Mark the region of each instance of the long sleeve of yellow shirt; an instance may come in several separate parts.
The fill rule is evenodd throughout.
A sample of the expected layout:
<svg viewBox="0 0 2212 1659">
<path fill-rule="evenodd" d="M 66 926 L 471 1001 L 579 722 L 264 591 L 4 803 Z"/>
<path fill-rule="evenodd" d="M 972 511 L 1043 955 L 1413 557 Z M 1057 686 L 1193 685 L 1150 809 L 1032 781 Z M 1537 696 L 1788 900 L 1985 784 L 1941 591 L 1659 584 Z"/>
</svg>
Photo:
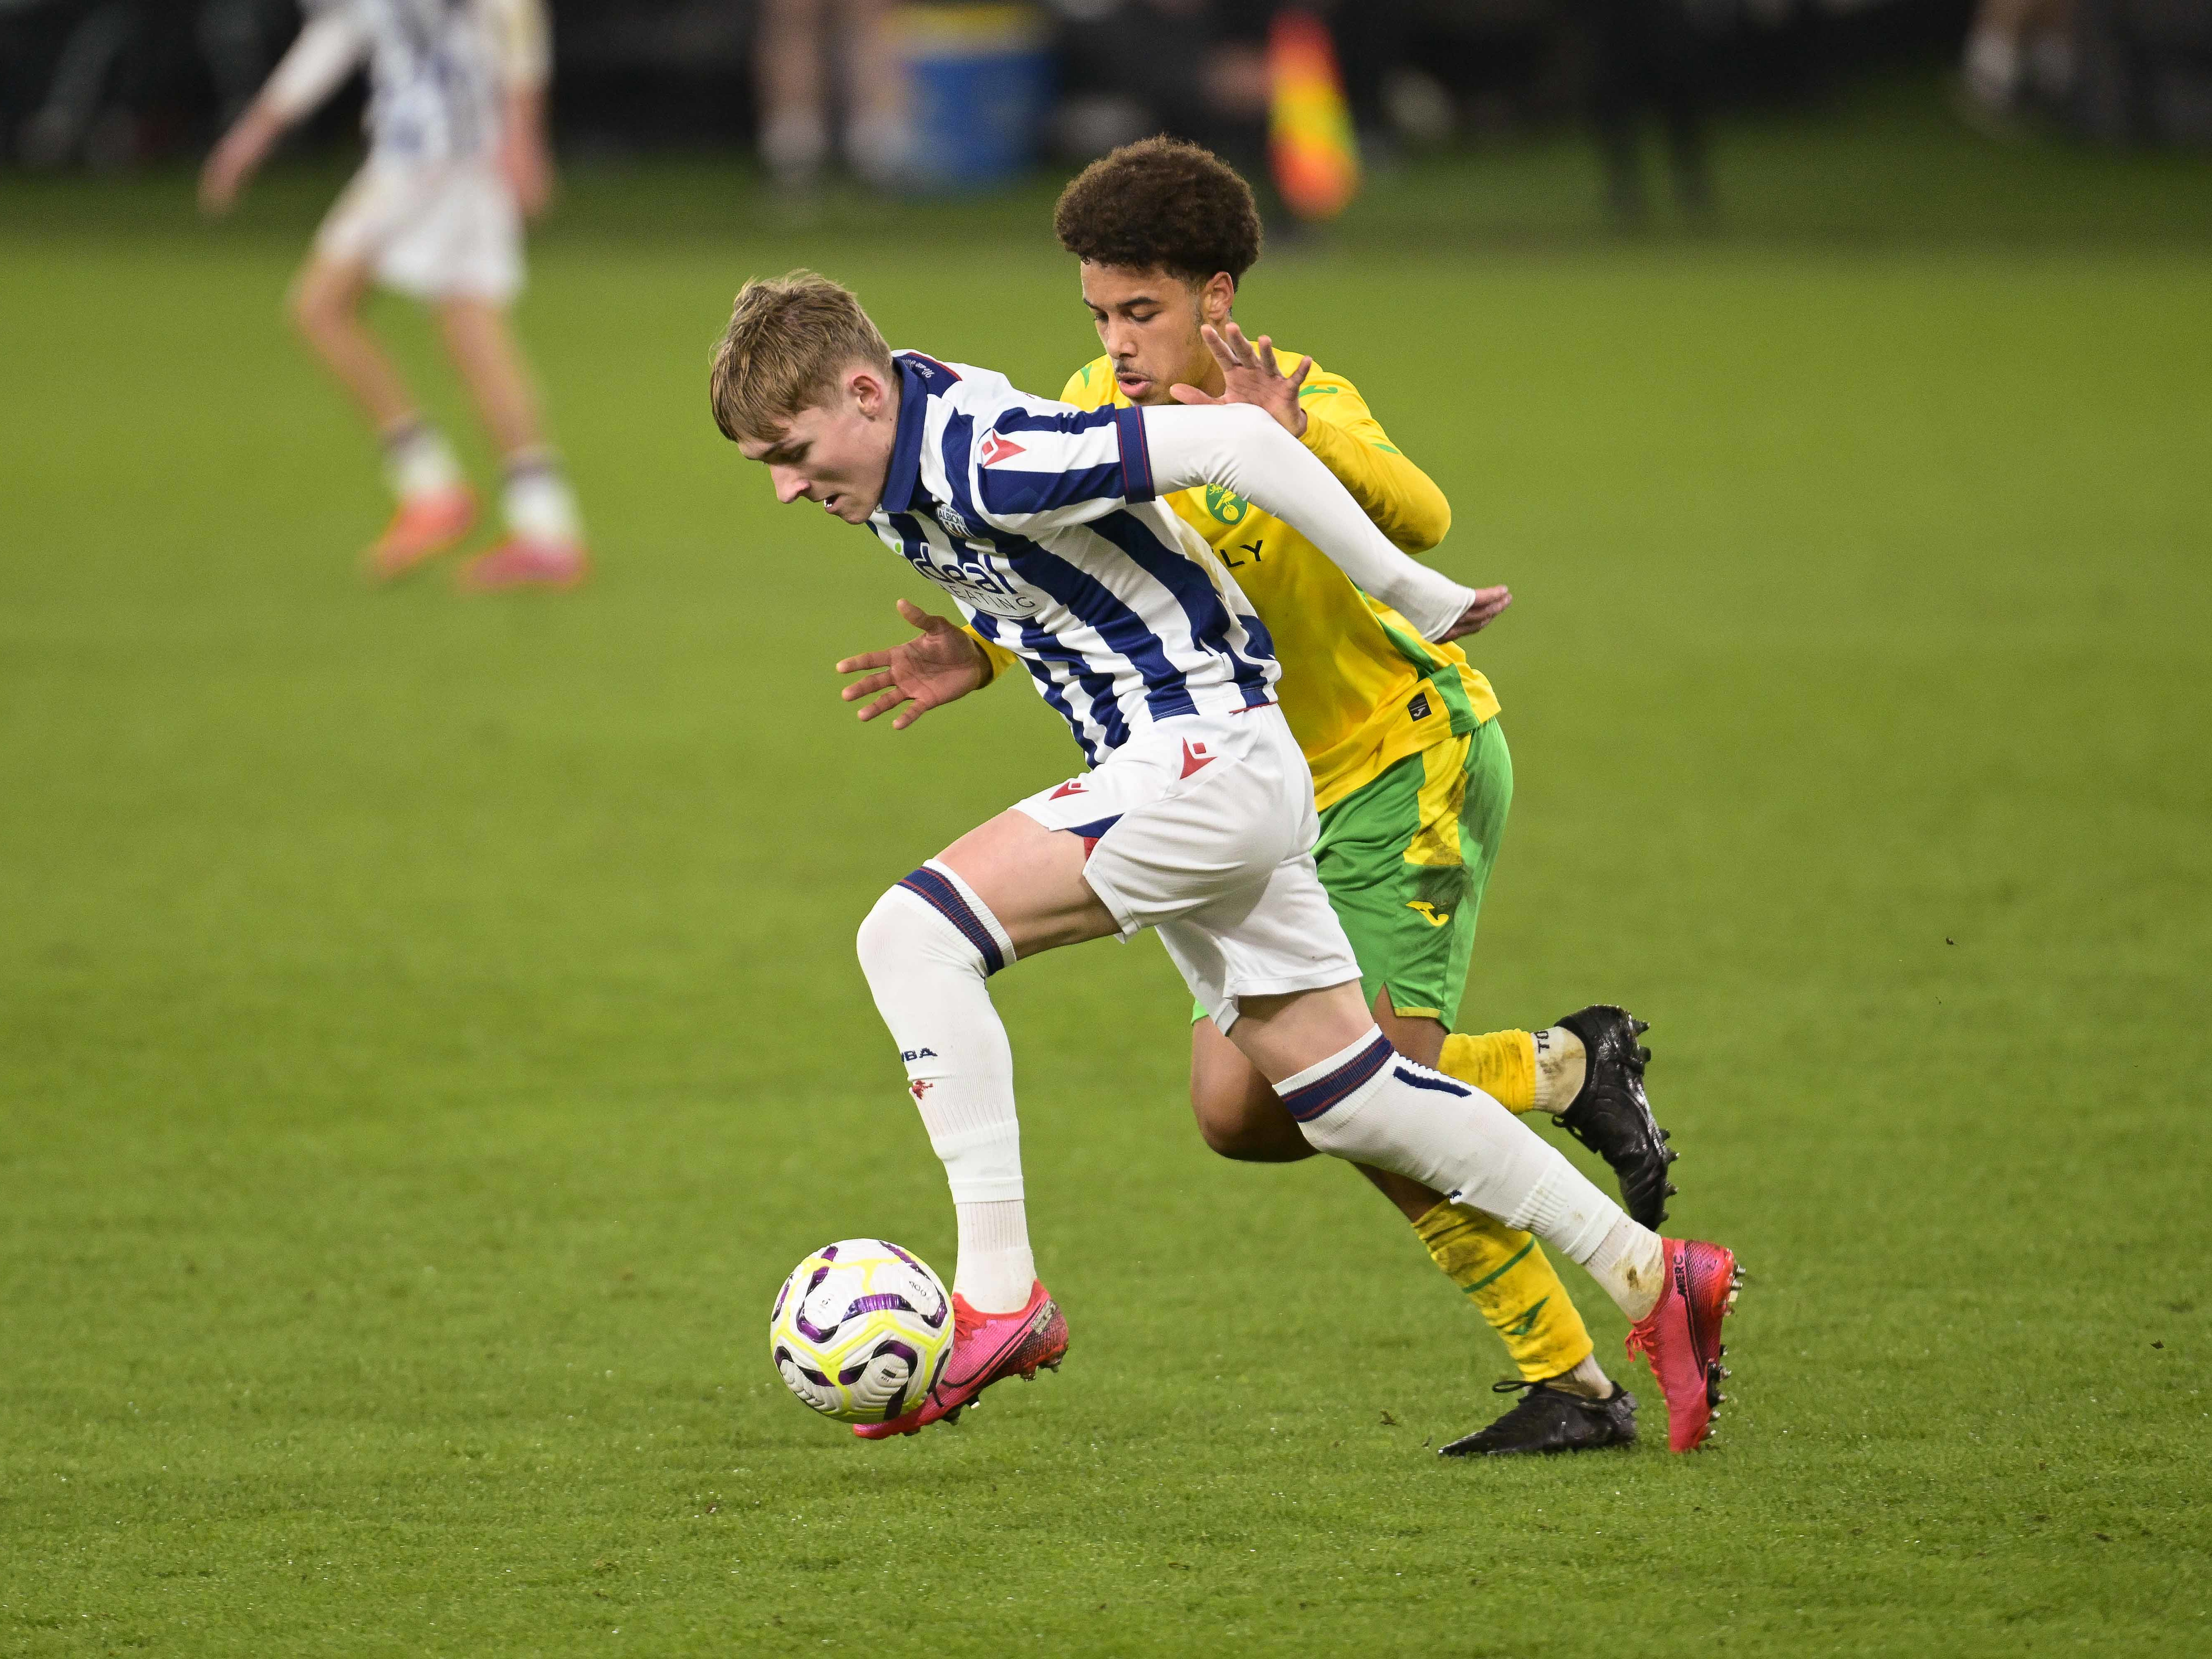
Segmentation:
<svg viewBox="0 0 2212 1659">
<path fill-rule="evenodd" d="M 1316 368 L 1300 392 L 1299 404 L 1309 418 L 1302 441 L 1349 491 L 1373 522 L 1394 544 L 1408 553 L 1424 553 L 1442 543 L 1452 518 L 1448 500 L 1431 478 L 1396 448 L 1350 381 Z M 1297 359 L 1280 351 L 1276 354 L 1286 372 L 1295 368 Z"/>
</svg>

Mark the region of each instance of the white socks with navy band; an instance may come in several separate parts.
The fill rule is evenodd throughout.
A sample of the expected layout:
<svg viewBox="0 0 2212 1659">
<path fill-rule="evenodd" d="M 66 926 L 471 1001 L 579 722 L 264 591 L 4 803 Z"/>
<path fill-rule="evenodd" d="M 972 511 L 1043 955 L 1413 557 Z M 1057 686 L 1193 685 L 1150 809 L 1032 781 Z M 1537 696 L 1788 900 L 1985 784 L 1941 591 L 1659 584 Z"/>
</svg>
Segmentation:
<svg viewBox="0 0 2212 1659">
<path fill-rule="evenodd" d="M 1392 1171 L 1537 1237 L 1587 1267 L 1632 1318 L 1642 1318 L 1656 1299 L 1660 1252 L 1659 1237 L 1632 1221 L 1569 1161 L 1490 1096 L 1401 1056 L 1376 1027 L 1342 1050 L 1275 1086 L 1310 1144 L 1324 1152 Z"/>
<path fill-rule="evenodd" d="M 978 1311 L 1008 1312 L 1026 1304 L 1036 1273 L 1027 1233 L 1011 1048 L 986 986 L 987 976 L 1015 959 L 1012 940 L 988 908 L 954 872 L 933 860 L 884 895 L 862 924 L 858 939 L 859 957 L 879 1012 L 901 1049 L 908 1084 L 933 1148 L 944 1164 L 958 1217 L 959 1244 L 954 1288 Z"/>
</svg>

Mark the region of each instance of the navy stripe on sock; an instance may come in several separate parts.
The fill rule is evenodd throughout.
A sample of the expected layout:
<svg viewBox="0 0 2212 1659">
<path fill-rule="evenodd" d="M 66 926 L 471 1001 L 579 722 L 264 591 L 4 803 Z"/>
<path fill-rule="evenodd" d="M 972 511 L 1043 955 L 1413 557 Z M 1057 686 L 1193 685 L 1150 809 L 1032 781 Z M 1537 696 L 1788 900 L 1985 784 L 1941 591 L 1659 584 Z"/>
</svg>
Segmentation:
<svg viewBox="0 0 2212 1659">
<path fill-rule="evenodd" d="M 381 448 L 387 456 L 393 455 L 415 443 L 431 432 L 428 421 L 421 416 L 413 416 L 379 434 Z"/>
<path fill-rule="evenodd" d="M 1284 1105 L 1295 1121 L 1311 1122 L 1368 1084 L 1383 1066 L 1397 1055 L 1388 1038 L 1378 1033 L 1372 1042 L 1337 1069 L 1282 1097 Z"/>
<path fill-rule="evenodd" d="M 1467 1097 L 1472 1091 L 1438 1075 L 1425 1075 L 1400 1065 L 1393 1073 L 1395 1078 L 1415 1088 L 1451 1094 L 1457 1097 Z"/>
<path fill-rule="evenodd" d="M 1000 971 L 1006 963 L 991 929 L 977 915 L 953 884 L 936 872 L 922 866 L 901 880 L 898 886 L 915 894 L 951 921 L 984 959 L 987 975 Z"/>
</svg>

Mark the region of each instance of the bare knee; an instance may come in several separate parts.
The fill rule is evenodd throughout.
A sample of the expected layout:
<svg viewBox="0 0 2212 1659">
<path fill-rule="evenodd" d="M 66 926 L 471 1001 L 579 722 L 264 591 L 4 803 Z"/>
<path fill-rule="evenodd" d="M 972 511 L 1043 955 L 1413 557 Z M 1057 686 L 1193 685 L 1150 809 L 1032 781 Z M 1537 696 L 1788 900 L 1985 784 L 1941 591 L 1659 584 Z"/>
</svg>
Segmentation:
<svg viewBox="0 0 2212 1659">
<path fill-rule="evenodd" d="M 293 326 L 311 341 L 323 340 L 350 321 L 357 307 L 357 290 L 326 269 L 310 266 L 293 285 L 287 297 L 286 313 Z"/>
<path fill-rule="evenodd" d="M 479 346 L 479 343 L 499 340 L 506 333 L 505 309 L 491 301 L 473 296 L 456 295 L 439 300 L 434 308 L 438 322 L 448 342 L 462 348 Z"/>
<path fill-rule="evenodd" d="M 1193 1103 L 1201 1136 L 1211 1151 L 1234 1162 L 1285 1163 L 1299 1161 L 1314 1155 L 1316 1149 L 1307 1143 L 1292 1121 L 1277 1108 L 1279 1124 L 1269 1124 L 1245 1119 L 1209 1115 L 1205 1105 L 1194 1098 Z"/>
<path fill-rule="evenodd" d="M 1202 1139 L 1214 1153 L 1236 1161 L 1282 1163 L 1298 1161 L 1315 1153 L 1266 1079 L 1207 1020 L 1194 1026 L 1190 1095 L 1194 1114 Z"/>
</svg>

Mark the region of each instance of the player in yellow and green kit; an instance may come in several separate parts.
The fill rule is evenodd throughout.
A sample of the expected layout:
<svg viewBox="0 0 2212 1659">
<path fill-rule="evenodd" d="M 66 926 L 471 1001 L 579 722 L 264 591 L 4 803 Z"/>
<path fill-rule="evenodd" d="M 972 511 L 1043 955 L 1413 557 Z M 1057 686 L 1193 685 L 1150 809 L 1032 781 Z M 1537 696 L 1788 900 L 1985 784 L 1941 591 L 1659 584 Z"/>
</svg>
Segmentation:
<svg viewBox="0 0 2212 1659">
<path fill-rule="evenodd" d="M 1278 695 L 1313 771 L 1322 831 L 1314 853 L 1323 883 L 1352 943 L 1378 1023 L 1401 1052 L 1478 1086 L 1517 1112 L 1549 1111 L 1615 1169 L 1629 1213 L 1654 1228 L 1663 1216 L 1671 1152 L 1644 1096 L 1642 1024 L 1611 1006 L 1589 1006 L 1542 1030 L 1453 1035 L 1483 892 L 1510 805 L 1513 775 L 1492 689 L 1455 646 L 1427 644 L 1401 617 L 1364 594 L 1291 527 L 1235 495 L 1208 488 L 1170 501 L 1231 569 L 1271 634 L 1284 672 Z M 1078 406 L 1231 401 L 1262 405 L 1323 461 L 1393 542 L 1411 553 L 1434 548 L 1449 526 L 1449 507 L 1436 485 L 1394 446 L 1350 380 L 1245 337 L 1230 317 L 1238 281 L 1260 253 L 1261 228 L 1249 186 L 1202 148 L 1164 137 L 1128 146 L 1092 165 L 1063 192 L 1054 218 L 1060 241 L 1082 262 L 1082 292 L 1108 351 L 1073 375 L 1060 396 Z M 1524 1399 L 1494 1424 L 1443 1449 L 1449 1455 L 1581 1449 L 1632 1440 L 1635 1403 L 1595 1363 L 1590 1335 L 1536 1240 L 1402 1177 L 1372 1169 L 1364 1171 L 1408 1218 L 1434 1259 L 1497 1329 L 1519 1368 Z M 1311 1153 L 1272 1087 L 1202 1015 L 1193 1026 L 1192 1103 L 1208 1145 L 1234 1159 L 1289 1162 Z"/>
</svg>

